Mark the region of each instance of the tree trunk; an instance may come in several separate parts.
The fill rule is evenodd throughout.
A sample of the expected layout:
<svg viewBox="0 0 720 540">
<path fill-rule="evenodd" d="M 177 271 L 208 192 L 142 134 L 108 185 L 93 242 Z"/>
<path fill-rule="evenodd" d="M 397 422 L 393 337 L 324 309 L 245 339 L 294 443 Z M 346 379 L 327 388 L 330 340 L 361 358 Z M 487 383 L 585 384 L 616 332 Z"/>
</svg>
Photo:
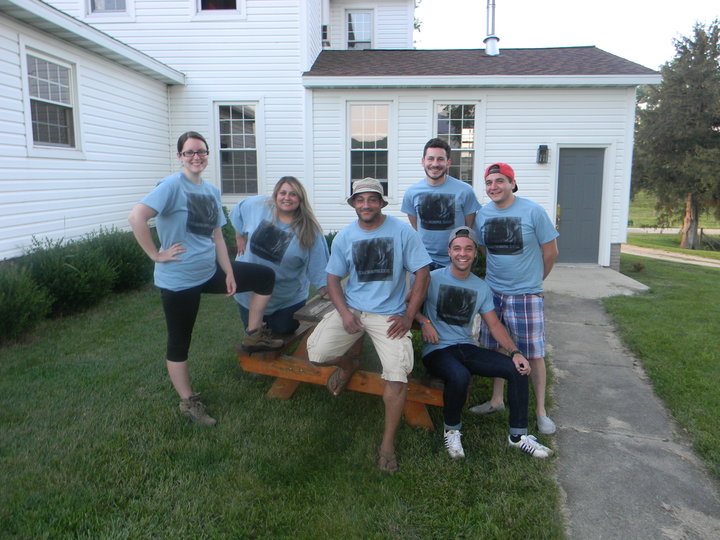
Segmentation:
<svg viewBox="0 0 720 540">
<path fill-rule="evenodd" d="M 680 247 L 686 249 L 696 249 L 698 245 L 698 206 L 691 192 L 686 195 L 685 208 L 685 213 L 682 230 L 682 237 Z"/>
</svg>

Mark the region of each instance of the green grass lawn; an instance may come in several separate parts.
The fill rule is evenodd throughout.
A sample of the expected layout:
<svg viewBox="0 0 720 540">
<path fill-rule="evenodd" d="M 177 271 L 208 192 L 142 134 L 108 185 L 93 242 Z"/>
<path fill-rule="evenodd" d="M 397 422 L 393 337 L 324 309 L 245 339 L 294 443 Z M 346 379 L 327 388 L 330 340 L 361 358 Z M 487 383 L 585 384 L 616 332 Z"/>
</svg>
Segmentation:
<svg viewBox="0 0 720 540">
<path fill-rule="evenodd" d="M 650 292 L 636 296 L 619 296 L 606 299 L 604 305 L 613 318 L 626 344 L 640 360 L 658 395 L 666 403 L 675 419 L 692 439 L 694 447 L 716 478 L 720 479 L 720 393 L 720 363 L 717 358 L 720 347 L 719 323 L 720 319 L 720 270 L 626 255 L 621 256 L 621 272 L 649 286 Z M 632 272 L 633 264 L 641 261 L 645 268 L 639 272 Z"/>
<path fill-rule="evenodd" d="M 681 253 L 714 259 L 720 259 L 720 251 L 715 250 L 699 249 L 697 250 L 683 249 L 679 247 L 680 241 L 680 234 L 642 233 L 628 233 L 627 243 L 636 246 L 663 250 L 672 252 Z M 715 245 L 720 245 L 720 236 L 716 235 L 707 235 L 708 239 Z"/>
<path fill-rule="evenodd" d="M 233 301 L 219 296 L 204 297 L 191 351 L 191 373 L 195 387 L 219 425 L 203 429 L 178 416 L 177 398 L 167 378 L 164 363 L 165 324 L 157 291 L 147 291 L 113 296 L 101 306 L 78 316 L 46 321 L 22 343 L 0 348 L 0 536 L 23 538 L 487 538 L 563 538 L 564 532 L 553 460 L 536 460 L 507 446 L 507 413 L 486 417 L 464 416 L 466 460 L 450 461 L 439 434 L 403 425 L 397 437 L 401 472 L 391 477 L 375 468 L 375 452 L 381 436 L 383 408 L 380 397 L 347 392 L 335 399 L 322 386 L 302 385 L 290 401 L 266 399 L 271 379 L 245 374 L 237 364 L 233 345 L 241 338 L 238 313 Z M 486 399 L 490 393 L 489 381 L 474 385 L 472 403 Z M 430 408 L 435 425 L 442 426 L 441 410 Z"/>
<path fill-rule="evenodd" d="M 655 209 L 656 200 L 653 194 L 643 191 L 639 191 L 630 202 L 628 227 L 651 228 L 657 227 L 657 217 Z M 720 222 L 711 214 L 704 214 L 700 216 L 700 227 L 716 229 L 720 228 Z M 672 227 L 680 227 L 682 224 L 682 215 L 681 215 L 668 226 Z"/>
</svg>

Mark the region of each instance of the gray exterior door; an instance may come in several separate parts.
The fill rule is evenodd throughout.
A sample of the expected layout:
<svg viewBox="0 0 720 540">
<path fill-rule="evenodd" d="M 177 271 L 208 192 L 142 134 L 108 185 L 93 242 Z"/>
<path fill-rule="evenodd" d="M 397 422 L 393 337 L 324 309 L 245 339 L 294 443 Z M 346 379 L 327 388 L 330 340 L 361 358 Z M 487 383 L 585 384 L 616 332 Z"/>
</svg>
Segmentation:
<svg viewBox="0 0 720 540">
<path fill-rule="evenodd" d="M 605 150 L 601 148 L 560 148 L 558 188 L 558 204 L 556 222 L 560 235 L 558 239 L 559 258 L 557 262 L 588 263 L 598 263 L 604 158 Z"/>
</svg>

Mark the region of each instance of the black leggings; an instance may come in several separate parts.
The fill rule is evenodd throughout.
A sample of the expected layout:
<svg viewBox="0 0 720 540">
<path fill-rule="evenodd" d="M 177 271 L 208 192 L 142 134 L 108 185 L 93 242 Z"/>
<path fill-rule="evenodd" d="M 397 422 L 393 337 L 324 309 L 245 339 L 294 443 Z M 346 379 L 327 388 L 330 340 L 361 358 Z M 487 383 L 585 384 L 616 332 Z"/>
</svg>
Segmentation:
<svg viewBox="0 0 720 540">
<path fill-rule="evenodd" d="M 201 293 L 223 294 L 227 292 L 225 272 L 218 265 L 214 276 L 205 283 L 188 289 L 177 291 L 172 291 L 160 288 L 167 329 L 167 348 L 166 357 L 168 361 L 177 362 L 182 362 L 187 360 L 193 329 L 199 308 Z M 260 295 L 270 295 L 274 287 L 275 279 L 275 272 L 268 267 L 257 264 L 232 261 L 232 265 L 238 292 L 251 291 Z"/>
</svg>

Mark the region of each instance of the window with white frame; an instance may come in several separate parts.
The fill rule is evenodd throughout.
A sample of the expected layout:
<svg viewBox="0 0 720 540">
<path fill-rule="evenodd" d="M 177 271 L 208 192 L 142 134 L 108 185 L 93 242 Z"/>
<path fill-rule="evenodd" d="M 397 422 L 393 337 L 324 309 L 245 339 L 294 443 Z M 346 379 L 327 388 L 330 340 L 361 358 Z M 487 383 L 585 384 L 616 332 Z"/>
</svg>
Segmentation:
<svg viewBox="0 0 720 540">
<path fill-rule="evenodd" d="M 190 14 L 193 19 L 208 20 L 245 20 L 246 16 L 246 0 L 192 0 L 186 3 L 190 8 Z"/>
<path fill-rule="evenodd" d="M 436 136 L 448 142 L 451 149 L 451 166 L 449 170 L 449 175 L 471 184 L 472 184 L 474 172 L 475 148 L 475 120 L 476 104 L 470 103 L 462 104 L 436 104 L 435 110 L 436 116 Z"/>
<path fill-rule="evenodd" d="M 199 5 L 201 11 L 219 10 L 235 10 L 239 9 L 238 0 L 200 0 L 200 7 Z"/>
<path fill-rule="evenodd" d="M 75 136 L 72 81 L 73 76 L 71 67 L 27 53 L 27 74 L 33 141 L 35 145 L 75 148 Z"/>
<path fill-rule="evenodd" d="M 121 13 L 126 13 L 127 9 L 126 0 L 89 0 L 90 4 L 89 9 L 90 14 L 96 14 L 100 13 L 104 14 Z"/>
<path fill-rule="evenodd" d="M 388 195 L 388 140 L 390 105 L 386 103 L 355 103 L 349 104 L 350 144 L 350 182 L 367 177 L 373 177 L 381 182 L 384 193 Z"/>
<path fill-rule="evenodd" d="M 346 25 L 347 49 L 352 50 L 368 49 L 372 48 L 373 18 L 373 12 L 370 10 L 352 10 L 346 12 Z"/>
<path fill-rule="evenodd" d="M 220 166 L 222 194 L 230 194 L 245 195 L 258 193 L 258 170 L 256 124 L 256 104 L 234 104 L 232 105 L 220 105 L 218 110 L 220 150 Z"/>
</svg>

